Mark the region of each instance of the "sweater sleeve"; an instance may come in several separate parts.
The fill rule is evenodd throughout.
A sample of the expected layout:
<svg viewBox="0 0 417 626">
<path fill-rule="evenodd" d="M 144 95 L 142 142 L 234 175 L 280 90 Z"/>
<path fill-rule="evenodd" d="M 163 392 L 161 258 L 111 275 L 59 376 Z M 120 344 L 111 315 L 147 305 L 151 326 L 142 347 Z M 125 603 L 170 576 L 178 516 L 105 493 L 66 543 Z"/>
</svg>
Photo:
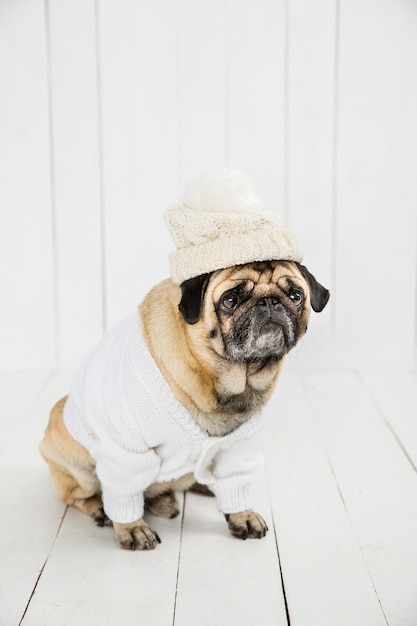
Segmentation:
<svg viewBox="0 0 417 626">
<path fill-rule="evenodd" d="M 224 513 L 236 513 L 251 508 L 250 486 L 252 482 L 260 479 L 263 473 L 264 463 L 264 456 L 262 450 L 262 436 L 260 431 L 251 437 L 235 441 L 231 446 L 219 450 L 214 459 L 213 474 L 215 481 L 210 486 L 216 497 L 217 505 L 220 511 Z"/>
<path fill-rule="evenodd" d="M 126 523 L 133 522 L 143 517 L 144 503 L 143 491 L 157 479 L 160 464 L 160 460 L 155 451 L 144 446 L 142 450 L 133 452 L 119 448 L 110 452 L 101 446 L 92 452 L 96 460 L 96 472 L 101 484 L 104 510 L 110 519 L 115 522 Z"/>
</svg>

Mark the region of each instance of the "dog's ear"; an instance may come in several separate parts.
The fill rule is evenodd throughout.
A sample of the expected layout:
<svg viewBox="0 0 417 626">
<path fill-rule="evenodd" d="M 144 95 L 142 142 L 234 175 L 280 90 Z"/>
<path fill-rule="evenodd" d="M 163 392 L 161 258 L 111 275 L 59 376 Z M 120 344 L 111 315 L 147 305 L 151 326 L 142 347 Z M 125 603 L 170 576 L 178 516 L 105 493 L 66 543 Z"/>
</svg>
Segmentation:
<svg viewBox="0 0 417 626">
<path fill-rule="evenodd" d="M 310 292 L 310 300 L 312 308 L 315 312 L 321 312 L 326 305 L 330 297 L 330 292 L 318 282 L 305 266 L 297 263 L 297 265 L 308 284 Z"/>
<path fill-rule="evenodd" d="M 189 324 L 194 324 L 198 322 L 201 316 L 204 297 L 212 273 L 207 273 L 184 281 L 181 285 L 182 297 L 178 308 L 184 319 Z"/>
</svg>

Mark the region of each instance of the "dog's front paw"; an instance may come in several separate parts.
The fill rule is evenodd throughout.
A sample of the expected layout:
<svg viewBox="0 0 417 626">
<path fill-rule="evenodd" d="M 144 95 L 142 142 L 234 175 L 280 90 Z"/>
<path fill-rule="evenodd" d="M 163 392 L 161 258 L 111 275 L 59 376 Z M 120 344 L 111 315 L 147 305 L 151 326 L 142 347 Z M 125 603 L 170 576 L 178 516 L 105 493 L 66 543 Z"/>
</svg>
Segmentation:
<svg viewBox="0 0 417 626">
<path fill-rule="evenodd" d="M 245 510 L 245 511 L 225 515 L 230 530 L 233 536 L 245 540 L 248 538 L 261 538 L 265 536 L 268 530 L 267 524 L 261 516 L 252 510 Z"/>
<path fill-rule="evenodd" d="M 130 550 L 153 550 L 161 541 L 157 533 L 149 527 L 147 523 L 142 519 L 132 523 L 113 523 L 114 531 L 117 544 L 120 548 Z"/>
</svg>

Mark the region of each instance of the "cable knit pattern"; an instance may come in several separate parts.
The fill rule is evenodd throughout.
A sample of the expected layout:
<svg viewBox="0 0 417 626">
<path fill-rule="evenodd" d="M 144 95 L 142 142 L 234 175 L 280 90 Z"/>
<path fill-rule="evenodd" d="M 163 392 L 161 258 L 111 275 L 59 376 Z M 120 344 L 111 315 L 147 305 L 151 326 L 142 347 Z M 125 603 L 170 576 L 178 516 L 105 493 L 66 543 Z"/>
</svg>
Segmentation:
<svg viewBox="0 0 417 626">
<path fill-rule="evenodd" d="M 286 228 L 282 226 L 274 213 L 263 210 L 260 202 L 253 192 L 250 181 L 239 171 L 226 169 L 204 175 L 191 182 L 185 192 L 182 202 L 168 208 L 165 213 L 165 219 L 176 247 L 170 255 L 171 278 L 175 283 L 180 284 L 187 279 L 216 270 L 256 261 L 275 260 L 302 261 L 302 256 L 292 235 Z"/>
<path fill-rule="evenodd" d="M 104 509 L 112 521 L 128 523 L 143 517 L 143 492 L 152 483 L 173 480 L 193 471 L 197 481 L 210 486 L 216 496 L 218 507 L 224 513 L 234 513 L 250 508 L 249 484 L 260 477 L 263 467 L 261 436 L 264 417 L 257 415 L 225 437 L 210 437 L 198 427 L 185 407 L 177 400 L 153 359 L 144 340 L 139 315 L 135 313 L 115 327 L 96 348 L 86 355 L 74 380 L 64 411 L 64 420 L 67 428 L 74 438 L 87 448 L 96 463 L 96 472 L 102 486 Z"/>
</svg>

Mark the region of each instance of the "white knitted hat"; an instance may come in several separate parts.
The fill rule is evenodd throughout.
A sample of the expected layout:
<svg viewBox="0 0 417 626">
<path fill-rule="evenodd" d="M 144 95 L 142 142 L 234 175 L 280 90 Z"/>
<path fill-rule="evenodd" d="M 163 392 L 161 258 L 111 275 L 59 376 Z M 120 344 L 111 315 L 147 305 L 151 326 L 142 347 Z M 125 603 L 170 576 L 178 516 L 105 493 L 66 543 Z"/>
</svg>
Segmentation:
<svg viewBox="0 0 417 626">
<path fill-rule="evenodd" d="M 190 183 L 186 189 L 181 203 L 168 208 L 165 214 L 165 219 L 177 248 L 170 256 L 171 276 L 173 282 L 179 284 L 188 279 L 216 270 L 256 261 L 279 260 L 301 261 L 302 257 L 294 239 L 287 229 L 280 224 L 275 214 L 263 210 L 259 200 L 254 194 L 250 182 L 241 172 L 234 170 L 223 170 L 203 175 Z"/>
</svg>

